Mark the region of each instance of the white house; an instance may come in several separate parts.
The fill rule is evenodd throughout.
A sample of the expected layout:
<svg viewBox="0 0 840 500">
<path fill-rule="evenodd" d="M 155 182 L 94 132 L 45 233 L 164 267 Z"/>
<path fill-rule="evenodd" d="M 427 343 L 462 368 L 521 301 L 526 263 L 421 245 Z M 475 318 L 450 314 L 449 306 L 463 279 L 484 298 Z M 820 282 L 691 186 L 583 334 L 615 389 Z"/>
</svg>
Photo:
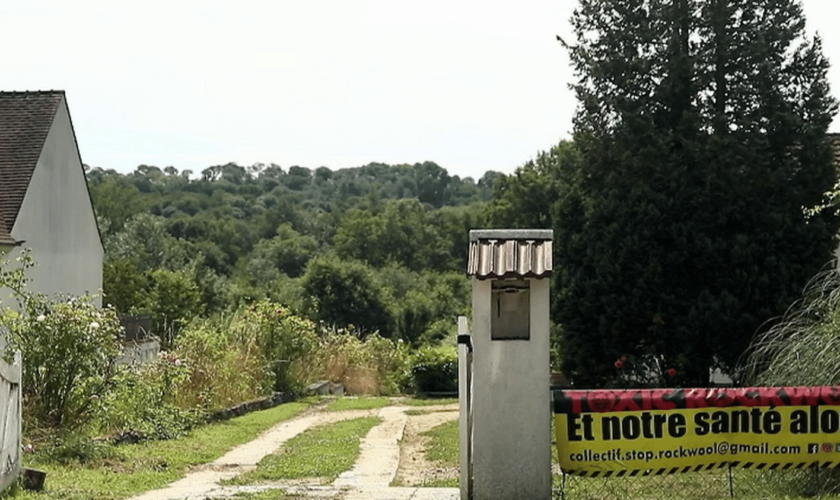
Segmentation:
<svg viewBox="0 0 840 500">
<path fill-rule="evenodd" d="M 34 92 L 0 92 L 0 245 L 5 249 L 7 258 L 14 256 L 13 246 L 29 248 L 37 265 L 28 272 L 30 290 L 50 295 L 60 293 L 77 295 L 98 293 L 102 286 L 102 264 L 104 251 L 64 91 L 38 91 Z"/>
<path fill-rule="evenodd" d="M 75 295 L 100 292 L 102 284 L 102 262 L 104 252 L 64 92 L 58 91 L 38 92 L 0 92 L 0 254 L 5 258 L 13 257 L 15 247 L 30 248 L 37 265 L 27 271 L 30 290 L 46 294 L 67 293 Z M 21 361 L 19 352 L 12 364 L 0 360 L 0 491 L 13 483 L 20 470 L 21 426 Z M 0 299 L 7 307 L 16 305 L 7 301 L 8 290 Z M 0 348 L 5 342 L 0 334 Z"/>
</svg>

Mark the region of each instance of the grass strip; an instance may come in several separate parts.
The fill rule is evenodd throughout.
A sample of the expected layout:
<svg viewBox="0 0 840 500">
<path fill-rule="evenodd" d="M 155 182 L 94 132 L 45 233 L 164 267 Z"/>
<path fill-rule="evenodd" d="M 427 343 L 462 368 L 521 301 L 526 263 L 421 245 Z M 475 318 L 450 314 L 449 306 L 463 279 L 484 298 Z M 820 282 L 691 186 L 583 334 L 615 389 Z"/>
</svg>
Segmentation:
<svg viewBox="0 0 840 500">
<path fill-rule="evenodd" d="M 167 441 L 152 441 L 115 447 L 113 456 L 90 460 L 84 464 L 72 463 L 68 465 L 60 465 L 39 460 L 37 453 L 25 466 L 47 471 L 45 491 L 38 493 L 19 490 L 13 497 L 17 499 L 58 500 L 114 500 L 128 497 L 149 490 L 161 488 L 183 476 L 189 467 L 211 462 L 235 446 L 252 440 L 278 422 L 292 418 L 309 405 L 301 402 L 293 402 L 228 420 L 214 423 L 195 429 L 187 436 Z"/>
<path fill-rule="evenodd" d="M 360 439 L 366 435 L 371 428 L 382 421 L 376 417 L 364 417 L 313 428 L 287 441 L 283 447 L 274 454 L 264 457 L 254 470 L 241 475 L 225 483 L 230 484 L 248 484 L 285 479 L 308 478 L 321 478 L 325 484 L 333 481 L 338 475 L 352 467 L 360 452 Z"/>
<path fill-rule="evenodd" d="M 342 397 L 337 399 L 325 408 L 326 411 L 364 410 L 381 408 L 389 404 L 390 402 L 389 398 L 385 397 Z"/>
<path fill-rule="evenodd" d="M 459 450 L 459 430 L 458 419 L 437 426 L 421 434 L 430 437 L 426 444 L 426 459 L 442 467 L 449 467 L 458 466 L 460 461 Z M 429 481 L 423 484 L 424 487 L 459 487 L 459 477 L 448 479 L 441 479 Z"/>
</svg>

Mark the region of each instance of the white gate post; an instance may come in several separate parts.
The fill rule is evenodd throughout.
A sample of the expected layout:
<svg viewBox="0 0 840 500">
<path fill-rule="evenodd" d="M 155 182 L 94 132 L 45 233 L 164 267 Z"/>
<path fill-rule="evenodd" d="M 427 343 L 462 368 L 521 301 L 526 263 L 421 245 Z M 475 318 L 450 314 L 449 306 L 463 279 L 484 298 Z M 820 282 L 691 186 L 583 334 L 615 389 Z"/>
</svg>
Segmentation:
<svg viewBox="0 0 840 500">
<path fill-rule="evenodd" d="M 459 409 L 460 494 L 461 500 L 472 500 L 472 427 L 471 402 L 472 392 L 472 346 L 466 317 L 460 316 L 458 320 L 459 375 L 458 379 Z"/>
<path fill-rule="evenodd" d="M 474 350 L 470 406 L 472 443 L 470 461 L 472 467 L 471 500 L 549 500 L 551 496 L 551 468 L 549 334 L 549 277 L 552 272 L 552 230 L 475 230 L 470 232 L 469 273 L 472 277 L 472 346 Z"/>
</svg>

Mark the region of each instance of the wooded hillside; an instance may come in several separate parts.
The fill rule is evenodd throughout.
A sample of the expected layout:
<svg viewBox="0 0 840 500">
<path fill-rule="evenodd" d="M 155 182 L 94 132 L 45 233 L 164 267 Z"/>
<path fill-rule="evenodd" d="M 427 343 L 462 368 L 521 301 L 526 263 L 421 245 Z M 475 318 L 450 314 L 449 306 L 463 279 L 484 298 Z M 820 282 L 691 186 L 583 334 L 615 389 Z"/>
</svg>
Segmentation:
<svg viewBox="0 0 840 500">
<path fill-rule="evenodd" d="M 325 167 L 314 169 L 258 164 L 247 167 L 231 164 L 210 167 L 199 173 L 142 165 L 129 175 L 94 167 L 86 172 L 106 248 L 104 290 L 107 300 L 121 313 L 152 313 L 159 332 L 170 339 L 191 317 L 224 312 L 261 298 L 283 302 L 302 314 L 340 327 L 353 326 L 361 332 L 379 330 L 383 335 L 415 343 L 442 338 L 454 323 L 454 315 L 466 313 L 469 289 L 465 277 L 468 229 L 482 225 L 486 203 L 492 196 L 492 181 L 501 174 L 490 171 L 477 181 L 451 175 L 432 161 L 410 165 L 377 164 L 333 171 Z"/>
</svg>

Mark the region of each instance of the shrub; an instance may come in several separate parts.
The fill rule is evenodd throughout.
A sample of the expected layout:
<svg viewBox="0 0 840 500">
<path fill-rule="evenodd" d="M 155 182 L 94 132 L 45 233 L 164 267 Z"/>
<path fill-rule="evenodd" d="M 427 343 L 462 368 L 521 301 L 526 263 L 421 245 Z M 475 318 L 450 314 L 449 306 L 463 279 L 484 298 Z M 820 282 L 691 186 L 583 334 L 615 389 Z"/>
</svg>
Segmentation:
<svg viewBox="0 0 840 500">
<path fill-rule="evenodd" d="M 112 373 L 119 350 L 118 339 L 120 327 L 115 310 L 108 308 L 98 310 L 89 297 L 66 299 L 52 299 L 42 295 L 25 295 L 23 299 L 23 313 L 17 313 L 9 310 L 4 313 L 4 323 L 8 329 L 7 356 L 15 350 L 21 351 L 24 359 L 22 384 L 24 401 L 25 422 L 38 425 L 80 427 L 90 420 L 90 400 L 102 393 Z"/>
<path fill-rule="evenodd" d="M 306 319 L 296 316 L 286 307 L 267 301 L 262 301 L 249 307 L 234 324 L 235 335 L 242 336 L 253 335 L 262 350 L 265 361 L 273 376 L 273 390 L 299 392 L 305 387 L 305 374 L 300 371 L 301 364 L 309 353 L 317 347 L 318 340 L 314 323 Z"/>
<path fill-rule="evenodd" d="M 163 269 L 157 269 L 146 273 L 147 288 L 137 296 L 137 303 L 132 308 L 132 312 L 137 313 L 150 312 L 154 320 L 154 331 L 160 339 L 164 348 L 171 349 L 175 339 L 185 325 L 194 317 L 199 315 L 202 309 L 200 289 L 188 272 L 182 270 L 174 271 Z"/>
<path fill-rule="evenodd" d="M 446 392 L 456 392 L 458 388 L 457 380 L 458 372 L 458 362 L 457 349 L 450 347 L 423 347 L 413 355 L 411 372 L 413 385 L 416 391 L 423 393 Z"/>
<path fill-rule="evenodd" d="M 368 265 L 355 261 L 344 261 L 333 258 L 324 257 L 311 260 L 301 281 L 304 300 L 304 308 L 313 319 L 342 328 L 355 327 L 365 334 L 376 332 L 384 336 L 393 336 L 394 319 L 385 292 Z"/>
</svg>

